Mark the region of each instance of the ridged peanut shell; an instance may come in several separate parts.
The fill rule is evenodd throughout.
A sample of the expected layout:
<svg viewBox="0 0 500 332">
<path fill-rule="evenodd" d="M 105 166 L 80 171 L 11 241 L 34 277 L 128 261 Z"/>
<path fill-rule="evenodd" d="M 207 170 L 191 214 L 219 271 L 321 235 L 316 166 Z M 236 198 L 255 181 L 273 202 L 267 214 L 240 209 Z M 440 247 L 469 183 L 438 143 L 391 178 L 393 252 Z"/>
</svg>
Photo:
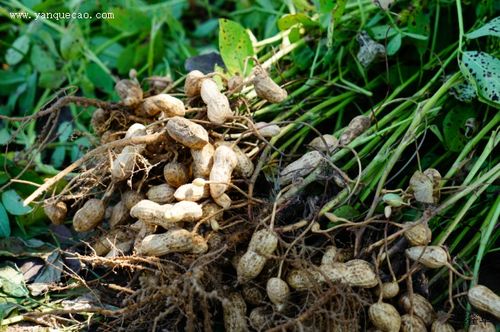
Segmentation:
<svg viewBox="0 0 500 332">
<path fill-rule="evenodd" d="M 292 288 L 296 290 L 310 290 L 319 285 L 317 284 L 324 282 L 324 278 L 320 272 L 315 270 L 292 269 L 287 275 L 286 281 L 288 285 Z"/>
<path fill-rule="evenodd" d="M 137 192 L 133 190 L 128 190 L 122 194 L 122 200 L 126 208 L 129 210 L 140 201 L 144 199 L 145 199 L 145 195 L 142 193 Z"/>
<path fill-rule="evenodd" d="M 165 221 L 172 223 L 183 221 L 186 222 L 190 222 L 200 220 L 203 214 L 201 205 L 197 204 L 196 202 L 186 201 L 182 201 L 177 203 L 176 203 L 165 209 L 164 216 Z"/>
<path fill-rule="evenodd" d="M 452 325 L 449 324 L 444 322 L 439 322 L 441 321 L 437 320 L 433 322 L 431 328 L 431 332 L 455 332 L 455 330 Z"/>
<path fill-rule="evenodd" d="M 371 322 L 380 330 L 384 332 L 398 332 L 400 328 L 401 324 L 401 317 L 395 307 L 390 304 L 379 302 L 371 305 L 368 311 L 369 317 Z"/>
<path fill-rule="evenodd" d="M 325 278 L 331 282 L 340 282 L 344 283 L 348 281 L 346 281 L 346 276 L 348 272 L 348 271 L 347 267 L 345 263 L 335 262 L 334 263 L 328 264 L 323 264 L 320 266 L 320 270 L 323 274 Z"/>
<path fill-rule="evenodd" d="M 382 298 L 385 299 L 389 299 L 393 298 L 398 295 L 400 289 L 398 283 L 394 281 L 390 282 L 386 282 L 382 283 L 381 289 L 378 289 L 377 292 L 378 294 L 382 293 Z"/>
<path fill-rule="evenodd" d="M 347 270 L 344 279 L 346 283 L 353 287 L 371 288 L 378 284 L 378 280 L 373 268 L 371 264 L 363 260 L 358 259 L 354 259 L 349 261 L 345 263 Z"/>
<path fill-rule="evenodd" d="M 432 232 L 430 228 L 426 222 L 419 223 L 415 223 L 415 225 L 404 232 L 405 237 L 412 246 L 424 246 L 430 243 L 432 239 Z M 413 223 L 408 223 L 404 226 L 411 224 Z"/>
<path fill-rule="evenodd" d="M 500 297 L 491 290 L 485 286 L 481 285 L 477 285 L 469 289 L 468 293 L 468 297 L 469 301 L 473 307 L 479 310 L 487 312 L 493 315 L 498 319 L 500 319 Z"/>
<path fill-rule="evenodd" d="M 191 155 L 193 159 L 192 168 L 194 178 L 208 178 L 213 164 L 213 158 L 215 151 L 215 149 L 212 144 L 208 143 L 200 149 L 191 149 Z"/>
<path fill-rule="evenodd" d="M 255 75 L 252 81 L 256 92 L 257 96 L 268 101 L 272 103 L 278 103 L 286 99 L 288 95 L 287 92 L 278 85 L 270 78 L 265 70 L 261 68 L 256 68 L 254 71 Z"/>
<path fill-rule="evenodd" d="M 169 135 L 176 141 L 185 146 L 189 148 L 198 149 L 202 148 L 206 144 L 208 143 L 208 133 L 202 126 L 182 117 L 176 116 L 170 119 L 167 123 L 166 128 Z"/>
<path fill-rule="evenodd" d="M 406 314 L 401 316 L 401 332 L 427 332 L 427 330 L 423 321 L 419 317 L 415 315 L 411 316 L 408 314 Z"/>
<path fill-rule="evenodd" d="M 180 116 L 185 116 L 185 107 L 183 102 L 179 99 L 170 95 L 166 94 L 159 94 L 147 98 L 143 100 L 142 107 L 143 111 L 147 114 L 153 116 L 162 113 L 167 117 Z"/>
<path fill-rule="evenodd" d="M 162 256 L 171 253 L 178 253 L 191 251 L 193 247 L 193 237 L 192 233 L 184 229 L 174 229 L 162 234 L 152 234 L 145 237 L 142 241 L 139 248 L 139 254 L 151 256 Z"/>
<path fill-rule="evenodd" d="M 409 294 L 403 295 L 400 299 L 400 303 L 404 310 L 408 313 L 410 313 L 410 311 L 413 307 L 413 313 L 422 319 L 425 325 L 429 325 L 436 319 L 436 314 L 430 302 L 421 295 L 417 293 L 413 293 L 413 297 L 411 299 Z"/>
<path fill-rule="evenodd" d="M 162 221 L 165 210 L 165 207 L 157 203 L 150 200 L 142 200 L 132 207 L 130 211 L 130 215 L 134 218 L 136 218 L 149 223 L 156 223 Z"/>
<path fill-rule="evenodd" d="M 231 207 L 232 201 L 230 197 L 225 193 L 218 197 L 212 197 L 215 203 L 225 209 L 227 209 Z"/>
<path fill-rule="evenodd" d="M 335 263 L 337 260 L 337 258 L 339 251 L 335 246 L 328 246 L 325 251 L 322 257 L 321 261 L 321 265 L 326 265 Z"/>
<path fill-rule="evenodd" d="M 215 198 L 221 196 L 227 189 L 228 185 L 231 181 L 231 176 L 233 171 L 236 166 L 238 161 L 236 155 L 233 150 L 229 147 L 222 145 L 215 150 L 214 157 L 213 165 L 209 176 L 210 182 L 210 192 L 212 197 Z"/>
<path fill-rule="evenodd" d="M 143 97 L 143 92 L 140 86 L 135 80 L 124 79 L 117 82 L 115 86 L 115 90 L 122 101 L 124 105 L 129 106 L 137 105 L 141 101 Z"/>
<path fill-rule="evenodd" d="M 234 115 L 230 107 L 228 99 L 225 95 L 221 93 L 215 81 L 209 78 L 202 80 L 201 84 L 200 93 L 203 100 L 207 106 L 207 116 L 210 122 L 217 124 L 222 124 L 230 117 Z"/>
<path fill-rule="evenodd" d="M 103 201 L 96 199 L 89 199 L 75 214 L 73 220 L 73 224 L 75 231 L 80 232 L 84 232 L 92 230 L 102 222 L 104 218 L 106 208 Z"/>
<path fill-rule="evenodd" d="M 340 137 L 339 142 L 340 145 L 346 145 L 359 136 L 370 127 L 371 121 L 369 117 L 362 115 L 353 118 L 346 129 Z"/>
<path fill-rule="evenodd" d="M 199 184 L 194 182 L 192 183 L 182 185 L 175 190 L 174 196 L 179 202 L 184 200 L 189 201 L 196 202 L 204 198 L 209 197 L 209 186 L 204 184 L 200 186 Z M 204 182 L 206 180 L 198 179 Z"/>
<path fill-rule="evenodd" d="M 276 124 L 264 122 L 258 122 L 254 124 L 257 130 L 260 135 L 266 138 L 272 138 L 280 134 L 281 130 L 281 128 Z"/>
<path fill-rule="evenodd" d="M 446 251 L 442 248 L 438 246 L 415 246 L 405 250 L 406 256 L 415 261 L 417 261 L 423 265 L 429 268 L 438 268 L 446 265 L 448 261 L 448 257 Z"/>
<path fill-rule="evenodd" d="M 134 169 L 135 165 L 136 156 L 140 154 L 140 152 L 136 146 L 126 146 L 117 156 L 115 160 L 114 160 L 110 169 L 110 172 L 114 180 L 119 181 L 123 180 L 131 176 Z"/>
<path fill-rule="evenodd" d="M 479 321 L 481 322 L 476 322 L 471 324 L 469 327 L 468 332 L 495 332 L 497 331 L 495 325 L 492 323 L 488 321 Z"/>
<path fill-rule="evenodd" d="M 263 303 L 264 297 L 264 296 L 259 287 L 256 286 L 244 285 L 242 289 L 242 295 L 246 303 L 250 304 L 255 306 L 260 304 Z"/>
<path fill-rule="evenodd" d="M 260 306 L 262 307 L 257 307 L 252 310 L 249 315 L 249 320 L 251 327 L 255 329 L 257 331 L 262 331 L 269 327 L 269 326 L 271 319 L 270 315 L 267 311 L 266 307 Z"/>
</svg>

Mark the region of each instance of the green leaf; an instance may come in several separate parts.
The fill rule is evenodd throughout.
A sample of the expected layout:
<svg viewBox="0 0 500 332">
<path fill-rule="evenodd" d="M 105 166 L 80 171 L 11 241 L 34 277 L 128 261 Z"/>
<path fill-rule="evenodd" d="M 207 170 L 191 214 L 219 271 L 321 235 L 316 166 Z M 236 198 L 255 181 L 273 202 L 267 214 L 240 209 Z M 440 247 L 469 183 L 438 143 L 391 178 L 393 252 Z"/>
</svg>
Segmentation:
<svg viewBox="0 0 500 332">
<path fill-rule="evenodd" d="M 400 49 L 402 40 L 402 35 L 398 33 L 393 37 L 392 38 L 389 42 L 386 49 L 387 55 L 391 56 L 397 53 L 398 50 Z"/>
<path fill-rule="evenodd" d="M 214 19 L 210 19 L 197 26 L 193 34 L 194 37 L 206 37 L 212 34 L 216 29 L 218 25 L 218 20 Z"/>
<path fill-rule="evenodd" d="M 51 157 L 51 165 L 57 169 L 58 169 L 63 165 L 66 153 L 66 148 L 63 146 L 57 146 L 54 150 Z"/>
<path fill-rule="evenodd" d="M 70 60 L 74 59 L 79 56 L 82 48 L 80 37 L 80 32 L 75 28 L 69 28 L 62 36 L 60 42 L 60 48 L 62 57 L 66 60 Z"/>
<path fill-rule="evenodd" d="M 36 70 L 40 72 L 51 71 L 56 69 L 55 63 L 52 56 L 41 47 L 35 43 L 31 50 L 31 54 L 30 59 L 33 66 Z"/>
<path fill-rule="evenodd" d="M 136 52 L 137 45 L 135 44 L 129 44 L 122 50 L 117 60 L 117 68 L 119 73 L 123 75 L 123 74 L 127 74 L 131 68 L 133 68 L 134 64 L 134 60 Z"/>
<path fill-rule="evenodd" d="M 53 71 L 47 71 L 40 74 L 39 85 L 44 88 L 51 89 L 57 89 L 66 79 L 66 77 L 63 71 L 55 70 Z"/>
<path fill-rule="evenodd" d="M 0 203 L 0 238 L 5 238 L 10 236 L 11 230 L 8 216 L 3 204 Z"/>
<path fill-rule="evenodd" d="M 360 215 L 359 211 L 357 210 L 353 207 L 348 205 L 344 205 L 332 211 L 332 212 L 336 217 L 343 218 L 350 220 L 352 220 L 356 218 Z"/>
<path fill-rule="evenodd" d="M 94 63 L 90 63 L 86 68 L 86 72 L 87 76 L 94 86 L 106 92 L 111 93 L 114 91 L 114 82 L 110 75 L 104 71 L 101 67 Z"/>
<path fill-rule="evenodd" d="M 283 16 L 278 20 L 277 24 L 279 29 L 282 31 L 286 30 L 297 24 L 301 24 L 305 27 L 311 27 L 316 26 L 319 24 L 317 22 L 313 20 L 308 16 L 302 13 L 299 13 L 295 14 L 287 14 Z"/>
<path fill-rule="evenodd" d="M 480 100 L 493 106 L 498 107 L 500 106 L 500 60 L 486 53 L 477 51 L 469 51 L 463 52 L 462 59 L 460 63 L 460 69 L 465 78 L 474 86 Z"/>
<path fill-rule="evenodd" d="M 12 45 L 7 51 L 5 57 L 7 64 L 11 65 L 15 65 L 19 63 L 24 57 L 28 52 L 30 44 L 30 38 L 26 35 L 22 35 L 16 39 Z"/>
<path fill-rule="evenodd" d="M 68 121 L 65 121 L 61 123 L 58 128 L 57 135 L 60 142 L 67 142 L 73 132 L 73 128 L 72 123 Z"/>
<path fill-rule="evenodd" d="M 9 213 L 13 215 L 23 215 L 31 212 L 32 208 L 28 206 L 23 206 L 23 201 L 16 191 L 11 189 L 6 191 L 2 193 L 2 202 L 4 206 Z"/>
<path fill-rule="evenodd" d="M 470 107 L 462 105 L 458 105 L 450 109 L 450 110 L 446 115 L 443 121 L 443 132 L 444 140 L 449 151 L 458 152 L 462 150 L 465 145 L 468 141 L 468 139 L 465 135 L 465 126 L 467 119 L 476 117 L 474 110 Z"/>
<path fill-rule="evenodd" d="M 2 128 L 1 130 L 0 128 L 0 145 L 5 145 L 9 142 L 11 138 L 11 134 L 10 133 L 6 128 Z"/>
<path fill-rule="evenodd" d="M 130 35 L 140 32 L 145 32 L 150 30 L 151 24 L 151 20 L 141 11 L 136 9 L 126 8 L 114 8 L 111 10 L 114 14 L 114 19 L 106 20 L 108 24 L 117 30 Z"/>
<path fill-rule="evenodd" d="M 370 29 L 371 34 L 375 40 L 381 40 L 395 36 L 398 32 L 398 31 L 388 25 L 379 25 L 381 26 L 376 26 Z"/>
<path fill-rule="evenodd" d="M 500 37 L 500 17 L 496 17 L 481 27 L 465 35 L 468 39 L 473 39 L 485 36 L 491 36 Z"/>
<path fill-rule="evenodd" d="M 254 56 L 254 52 L 252 43 L 245 29 L 238 23 L 225 19 L 219 19 L 219 47 L 222 58 L 226 67 L 231 74 L 246 74 L 250 73 L 254 62 L 247 58 Z M 244 72 L 245 63 L 246 61 L 246 72 Z"/>
<path fill-rule="evenodd" d="M 19 270 L 13 267 L 8 265 L 3 265 L 5 266 L 0 267 L 0 282 L 3 292 L 14 297 L 25 297 L 29 295 L 29 292 L 25 284 L 25 280 L 24 280 L 23 275 Z"/>
<path fill-rule="evenodd" d="M 414 33 L 407 32 L 403 32 L 404 35 L 411 38 L 423 41 L 427 41 L 428 40 L 428 36 L 423 35 Z"/>
<path fill-rule="evenodd" d="M 319 9 L 320 13 L 329 13 L 334 8 L 335 4 L 336 3 L 332 0 L 319 0 Z"/>
</svg>

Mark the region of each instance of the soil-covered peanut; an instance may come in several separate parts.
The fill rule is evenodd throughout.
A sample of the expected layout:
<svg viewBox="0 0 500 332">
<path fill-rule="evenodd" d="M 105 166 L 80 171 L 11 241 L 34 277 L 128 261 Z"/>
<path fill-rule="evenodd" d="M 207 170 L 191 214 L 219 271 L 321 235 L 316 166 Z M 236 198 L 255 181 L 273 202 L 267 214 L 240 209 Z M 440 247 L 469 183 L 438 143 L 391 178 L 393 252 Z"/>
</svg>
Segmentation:
<svg viewBox="0 0 500 332">
<path fill-rule="evenodd" d="M 209 176 L 210 182 L 210 192 L 211 196 L 215 198 L 221 196 L 227 189 L 228 185 L 231 181 L 231 176 L 233 171 L 236 166 L 238 161 L 236 155 L 233 150 L 229 147 L 225 146 L 219 146 L 215 151 L 213 165 Z"/>
<path fill-rule="evenodd" d="M 438 246 L 416 246 L 406 249 L 406 256 L 415 261 L 417 261 L 423 265 L 429 268 L 438 268 L 443 266 L 447 264 L 448 258 L 446 251 L 442 248 Z"/>
<path fill-rule="evenodd" d="M 219 230 L 220 227 L 219 222 L 222 221 L 223 215 L 223 210 L 220 206 L 215 203 L 210 202 L 202 206 L 203 215 L 202 217 L 203 219 L 208 218 L 208 222 L 213 230 L 215 231 Z"/>
<path fill-rule="evenodd" d="M 168 185 L 174 188 L 177 188 L 184 184 L 188 183 L 190 178 L 189 173 L 189 169 L 185 165 L 177 161 L 173 161 L 168 163 L 164 166 L 163 173 L 165 179 Z"/>
<path fill-rule="evenodd" d="M 234 169 L 235 174 L 246 178 L 250 177 L 253 173 L 254 169 L 254 165 L 250 158 L 236 145 L 232 142 L 224 141 L 220 141 L 216 143 L 216 146 L 225 146 L 229 147 L 233 150 L 235 154 L 237 159 L 237 163 Z"/>
<path fill-rule="evenodd" d="M 308 144 L 310 148 L 323 152 L 331 152 L 337 148 L 339 144 L 338 140 L 335 136 L 328 134 L 326 134 L 315 138 Z"/>
<path fill-rule="evenodd" d="M 173 201 L 174 199 L 175 188 L 174 188 L 168 184 L 160 184 L 162 185 L 151 186 L 147 192 L 146 193 L 147 198 L 152 201 L 160 204 L 169 203 Z"/>
<path fill-rule="evenodd" d="M 222 124 L 230 117 L 234 115 L 230 107 L 228 98 L 220 92 L 218 87 L 215 81 L 211 79 L 207 78 L 202 81 L 200 93 L 203 100 L 207 106 L 207 116 L 210 122 L 217 124 Z"/>
<path fill-rule="evenodd" d="M 288 284 L 280 278 L 274 277 L 268 280 L 266 286 L 266 291 L 269 298 L 271 302 L 277 306 L 278 311 L 282 311 L 288 299 L 290 292 Z"/>
<path fill-rule="evenodd" d="M 334 263 L 327 264 L 323 264 L 320 266 L 320 270 L 326 280 L 327 280 L 331 282 L 337 282 L 346 283 L 346 275 L 348 272 L 346 264 L 338 262 L 334 262 Z"/>
<path fill-rule="evenodd" d="M 207 179 L 209 176 L 212 168 L 213 162 L 213 158 L 215 151 L 215 149 L 212 144 L 208 143 L 199 149 L 191 149 L 191 155 L 193 159 L 192 168 L 193 176 L 196 178 L 203 178 Z"/>
<path fill-rule="evenodd" d="M 401 318 L 398 312 L 395 307 L 390 304 L 379 302 L 371 305 L 368 311 L 370 320 L 376 327 L 382 331 L 387 332 L 397 332 L 400 330 L 401 322 Z"/>
<path fill-rule="evenodd" d="M 136 158 L 139 154 L 135 146 L 125 146 L 113 162 L 111 167 L 110 172 L 112 176 L 116 181 L 120 181 L 130 177 L 131 176 L 135 166 Z"/>
<path fill-rule="evenodd" d="M 115 86 L 115 90 L 122 101 L 124 105 L 133 106 L 139 104 L 142 100 L 143 96 L 143 92 L 138 82 L 128 79 L 124 79 L 117 82 Z"/>
<path fill-rule="evenodd" d="M 170 119 L 167 123 L 166 128 L 169 135 L 176 141 L 185 146 L 189 148 L 196 149 L 200 149 L 209 142 L 208 137 L 208 133 L 202 126 L 182 117 L 176 116 Z"/>
<path fill-rule="evenodd" d="M 185 107 L 183 102 L 179 99 L 167 94 L 159 94 L 147 98 L 143 100 L 142 106 L 143 112 L 151 116 L 154 116 L 161 113 L 165 116 L 163 117 L 184 116 L 185 114 Z"/>
<path fill-rule="evenodd" d="M 244 332 L 248 331 L 248 328 L 246 318 L 246 312 L 247 308 L 244 300 L 241 294 L 235 292 L 230 294 L 222 303 L 224 320 L 224 325 L 225 331 Z"/>
<path fill-rule="evenodd" d="M 196 96 L 200 94 L 201 84 L 204 79 L 205 79 L 205 75 L 200 71 L 196 70 L 192 70 L 194 71 L 189 72 L 186 76 L 184 87 L 184 91 L 187 96 L 190 97 Z"/>
<path fill-rule="evenodd" d="M 234 75 L 229 79 L 227 84 L 229 92 L 233 93 L 237 93 L 241 92 L 244 85 L 244 81 L 242 76 L 238 75 Z"/>
<path fill-rule="evenodd" d="M 91 122 L 91 126 L 94 131 L 97 135 L 101 135 L 107 130 L 108 130 L 107 122 L 109 118 L 109 114 L 101 108 L 97 108 L 92 114 Z"/>
<path fill-rule="evenodd" d="M 144 194 L 141 193 L 133 190 L 126 190 L 122 195 L 122 200 L 127 210 L 129 210 L 140 201 L 144 199 L 145 198 Z"/>
<path fill-rule="evenodd" d="M 340 145 L 346 145 L 353 141 L 353 140 L 359 136 L 369 128 L 371 124 L 371 121 L 369 117 L 362 115 L 353 118 L 346 129 L 340 137 L 339 142 Z"/>
<path fill-rule="evenodd" d="M 137 123 L 133 123 L 128 129 L 125 135 L 125 138 L 129 138 L 142 136 L 146 135 L 146 128 L 143 124 Z"/>
<path fill-rule="evenodd" d="M 131 239 L 131 234 L 124 229 L 116 228 L 101 236 L 96 239 L 91 245 L 92 249 L 94 250 L 96 255 L 101 256 L 105 255 L 109 252 L 111 248 L 117 244 Z"/>
<path fill-rule="evenodd" d="M 266 138 L 272 138 L 280 134 L 281 130 L 281 129 L 278 125 L 274 124 L 270 124 L 266 122 L 259 122 L 255 124 L 255 126 L 257 130 L 260 135 Z"/>
<path fill-rule="evenodd" d="M 178 253 L 191 251 L 193 247 L 193 234 L 185 229 L 174 229 L 162 234 L 154 234 L 146 236 L 142 241 L 139 248 L 139 254 L 153 256 L 162 256 L 171 253 Z"/>
<path fill-rule="evenodd" d="M 246 303 L 256 306 L 262 304 L 264 300 L 264 296 L 260 289 L 256 286 L 244 285 L 242 288 L 242 295 Z"/>
<path fill-rule="evenodd" d="M 59 202 L 49 202 L 44 205 L 44 211 L 47 216 L 51 221 L 54 225 L 59 225 L 63 224 L 66 218 L 67 212 L 67 208 L 66 203 L 62 201 L 57 201 Z"/>
<path fill-rule="evenodd" d="M 248 246 L 248 250 L 254 251 L 259 254 L 264 256 L 268 256 L 273 254 L 277 247 L 278 241 L 277 234 L 273 231 L 266 228 L 254 232 L 252 236 Z"/>
<path fill-rule="evenodd" d="M 252 81 L 256 92 L 257 96 L 268 101 L 272 103 L 277 103 L 281 102 L 286 99 L 288 95 L 287 92 L 278 85 L 272 80 L 264 69 L 260 67 L 256 67 L 254 70 L 255 75 Z"/>
<path fill-rule="evenodd" d="M 433 322 L 431 328 L 431 332 L 455 332 L 455 330 L 452 325 L 449 324 L 445 322 L 441 322 L 440 320 L 437 320 Z"/>
<path fill-rule="evenodd" d="M 321 165 L 323 158 L 322 154 L 317 151 L 310 151 L 303 155 L 302 157 L 286 166 L 280 173 L 280 178 L 279 180 L 281 185 L 286 185 L 292 182 L 296 179 L 308 175 Z"/>
<path fill-rule="evenodd" d="M 231 207 L 232 201 L 230 197 L 225 193 L 218 197 L 212 197 L 215 203 L 225 209 L 227 209 Z"/>
<path fill-rule="evenodd" d="M 253 251 L 249 250 L 240 258 L 237 267 L 237 271 L 238 279 L 239 283 L 244 283 L 248 281 L 256 278 L 261 272 L 264 267 L 267 260 L 266 258 Z"/>
<path fill-rule="evenodd" d="M 109 219 L 109 224 L 111 228 L 114 228 L 125 223 L 129 217 L 129 211 L 126 207 L 122 199 L 120 202 L 113 206 L 110 218 Z"/>
<path fill-rule="evenodd" d="M 324 282 L 324 278 L 321 272 L 314 270 L 296 269 L 292 269 L 287 275 L 286 281 L 289 286 L 296 290 L 310 290 L 316 287 L 321 283 Z"/>
<path fill-rule="evenodd" d="M 73 219 L 73 223 L 74 229 L 78 232 L 84 232 L 92 230 L 102 222 L 104 218 L 106 208 L 103 201 L 98 199 L 93 198 L 88 200 L 75 214 Z"/>
</svg>

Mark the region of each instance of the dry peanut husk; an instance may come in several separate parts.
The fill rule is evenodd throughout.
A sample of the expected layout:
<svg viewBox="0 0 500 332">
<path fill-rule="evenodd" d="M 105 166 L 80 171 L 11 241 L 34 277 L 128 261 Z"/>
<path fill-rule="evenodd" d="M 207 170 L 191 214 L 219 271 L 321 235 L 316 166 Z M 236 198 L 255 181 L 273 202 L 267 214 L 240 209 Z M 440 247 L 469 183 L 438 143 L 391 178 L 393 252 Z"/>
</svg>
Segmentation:
<svg viewBox="0 0 500 332">
<path fill-rule="evenodd" d="M 254 251 L 259 254 L 264 256 L 268 256 L 273 254 L 277 247 L 278 241 L 277 236 L 274 231 L 265 228 L 254 232 L 251 239 L 249 243 L 248 249 Z"/>
<path fill-rule="evenodd" d="M 281 278 L 273 277 L 268 280 L 266 286 L 266 291 L 269 298 L 272 303 L 276 305 L 278 311 L 282 311 L 284 308 L 290 294 L 289 285 L 283 280 Z"/>
<path fill-rule="evenodd" d="M 401 332 L 427 332 L 427 330 L 424 323 L 418 316 L 414 315 L 412 316 L 408 314 L 404 314 L 406 315 L 401 316 Z"/>
<path fill-rule="evenodd" d="M 280 134 L 281 130 L 281 129 L 278 125 L 274 124 L 270 124 L 266 122 L 259 122 L 254 124 L 257 130 L 260 135 L 266 138 L 272 138 Z"/>
<path fill-rule="evenodd" d="M 370 288 L 375 287 L 378 283 L 377 275 L 375 274 L 373 266 L 369 263 L 363 260 L 358 259 L 354 259 L 349 261 L 345 263 L 347 270 L 344 276 L 345 282 L 351 286 L 355 287 Z"/>
<path fill-rule="evenodd" d="M 109 224 L 111 228 L 113 228 L 123 224 L 128 220 L 129 216 L 129 211 L 126 207 L 124 201 L 123 203 L 123 200 L 119 202 L 114 206 L 113 206 L 111 215 L 109 219 Z"/>
<path fill-rule="evenodd" d="M 157 203 L 162 204 L 169 203 L 173 201 L 174 199 L 175 188 L 174 188 L 168 184 L 160 184 L 162 185 L 151 186 L 146 193 L 146 197 L 150 200 Z"/>
<path fill-rule="evenodd" d="M 339 143 L 337 138 L 335 136 L 328 134 L 326 134 L 315 138 L 308 144 L 310 148 L 323 152 L 330 152 L 334 150 L 338 147 Z"/>
<path fill-rule="evenodd" d="M 67 212 L 67 208 L 66 204 L 62 201 L 57 201 L 59 202 L 49 202 L 45 203 L 44 207 L 44 211 L 47 216 L 51 221 L 54 225 L 59 225 L 63 224 L 66 218 Z"/>
<path fill-rule="evenodd" d="M 193 247 L 193 234 L 185 229 L 172 229 L 165 233 L 161 234 L 152 234 L 145 237 L 142 241 L 138 251 L 140 255 L 161 256 L 171 253 L 178 253 L 191 251 Z"/>
<path fill-rule="evenodd" d="M 432 239 L 432 232 L 427 222 L 418 222 L 416 223 L 412 223 L 416 225 L 403 232 L 405 237 L 412 246 L 424 246 L 430 243 Z M 411 223 L 406 223 L 406 225 L 413 224 Z"/>
<path fill-rule="evenodd" d="M 346 129 L 340 137 L 339 142 L 340 145 L 346 145 L 353 141 L 356 138 L 366 131 L 371 125 L 371 121 L 369 117 L 362 115 L 353 118 Z"/>
<path fill-rule="evenodd" d="M 139 104 L 142 100 L 143 96 L 143 92 L 138 82 L 128 79 L 124 79 L 117 82 L 115 86 L 115 90 L 122 101 L 125 105 L 129 106 L 133 106 Z"/>
<path fill-rule="evenodd" d="M 190 97 L 196 96 L 200 94 L 201 84 L 205 76 L 201 71 L 195 70 L 188 73 L 185 80 L 184 91 L 187 96 Z"/>
<path fill-rule="evenodd" d="M 237 274 L 239 283 L 244 283 L 256 278 L 261 272 L 264 267 L 267 260 L 264 256 L 260 255 L 254 251 L 248 250 L 239 260 L 237 267 Z"/>
</svg>

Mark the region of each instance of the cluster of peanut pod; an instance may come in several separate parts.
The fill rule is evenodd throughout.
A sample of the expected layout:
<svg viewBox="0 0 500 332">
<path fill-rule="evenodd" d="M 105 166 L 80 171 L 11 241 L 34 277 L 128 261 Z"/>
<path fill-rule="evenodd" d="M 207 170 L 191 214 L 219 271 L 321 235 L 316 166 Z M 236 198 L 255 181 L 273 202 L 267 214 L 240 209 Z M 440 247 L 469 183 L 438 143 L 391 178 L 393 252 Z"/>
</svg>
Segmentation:
<svg viewBox="0 0 500 332">
<path fill-rule="evenodd" d="M 241 178 L 243 184 L 254 172 L 253 158 L 258 154 L 264 140 L 280 133 L 280 126 L 263 122 L 253 123 L 250 118 L 238 119 L 228 96 L 238 93 L 246 85 L 252 85 L 258 96 L 270 102 L 280 102 L 287 97 L 287 93 L 269 78 L 265 70 L 258 67 L 250 81 L 244 82 L 238 75 L 227 81 L 226 94 L 221 91 L 225 84 L 216 82 L 214 74 L 205 75 L 199 71 L 193 71 L 187 74 L 184 87 L 184 101 L 170 94 L 164 93 L 159 85 L 145 92 L 134 78 L 117 81 L 115 89 L 127 111 L 118 114 L 100 109 L 94 111 L 91 124 L 103 145 L 122 139 L 130 139 L 132 143 L 124 146 L 112 147 L 108 150 L 106 173 L 100 179 L 109 190 L 78 202 L 79 207 L 75 214 L 68 213 L 67 202 L 59 196 L 46 201 L 44 211 L 54 224 L 60 224 L 71 217 L 76 232 L 89 232 L 100 226 L 108 231 L 91 244 L 96 255 L 112 257 L 133 252 L 140 255 L 162 256 L 171 253 L 182 253 L 200 254 L 208 251 L 207 240 L 197 232 L 201 224 L 209 226 L 214 231 L 218 231 L 225 211 L 232 207 L 231 193 L 238 193 L 233 183 Z M 162 135 L 151 144 L 133 144 L 133 139 L 156 133 Z"/>
</svg>

